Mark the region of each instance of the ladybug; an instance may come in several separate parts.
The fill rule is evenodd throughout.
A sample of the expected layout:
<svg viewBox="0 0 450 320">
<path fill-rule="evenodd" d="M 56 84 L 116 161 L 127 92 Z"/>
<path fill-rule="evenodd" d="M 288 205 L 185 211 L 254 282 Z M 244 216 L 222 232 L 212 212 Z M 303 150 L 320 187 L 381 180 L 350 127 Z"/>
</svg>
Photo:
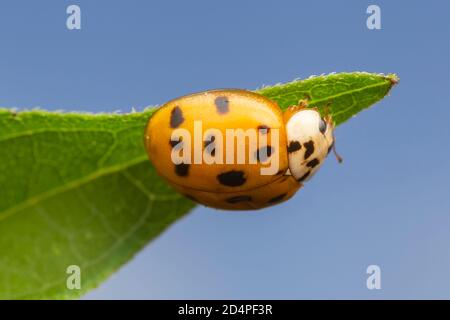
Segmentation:
<svg viewBox="0 0 450 320">
<path fill-rule="evenodd" d="M 270 206 L 285 201 L 291 197 L 315 174 L 334 145 L 334 125 L 330 116 L 322 118 L 317 109 L 307 107 L 306 102 L 302 101 L 283 112 L 274 101 L 254 92 L 236 89 L 206 91 L 185 96 L 169 101 L 157 110 L 150 118 L 145 130 L 145 146 L 150 160 L 158 173 L 175 189 L 189 199 L 210 207 L 231 210 L 254 210 Z"/>
</svg>

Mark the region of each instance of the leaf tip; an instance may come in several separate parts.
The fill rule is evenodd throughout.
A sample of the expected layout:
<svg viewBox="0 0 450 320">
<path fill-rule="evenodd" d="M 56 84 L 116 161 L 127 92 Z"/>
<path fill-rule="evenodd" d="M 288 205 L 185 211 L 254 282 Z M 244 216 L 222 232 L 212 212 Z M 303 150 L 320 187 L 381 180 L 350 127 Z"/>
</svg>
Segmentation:
<svg viewBox="0 0 450 320">
<path fill-rule="evenodd" d="M 386 78 L 391 82 L 392 86 L 393 86 L 399 83 L 400 79 L 396 74 L 393 73 L 391 74 L 386 75 Z"/>
</svg>

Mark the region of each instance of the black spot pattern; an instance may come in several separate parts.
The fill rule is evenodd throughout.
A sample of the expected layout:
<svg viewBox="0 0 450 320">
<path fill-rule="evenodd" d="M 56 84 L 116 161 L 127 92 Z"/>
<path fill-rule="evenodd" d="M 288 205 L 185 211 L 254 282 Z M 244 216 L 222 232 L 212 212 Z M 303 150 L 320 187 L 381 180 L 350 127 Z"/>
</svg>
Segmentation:
<svg viewBox="0 0 450 320">
<path fill-rule="evenodd" d="M 239 195 L 241 196 L 236 196 L 225 199 L 226 202 L 233 204 L 241 202 L 251 201 L 252 199 L 252 197 L 248 195 Z"/>
<path fill-rule="evenodd" d="M 257 128 L 261 134 L 268 134 L 270 130 L 270 128 L 266 125 L 259 125 Z"/>
<path fill-rule="evenodd" d="M 215 136 L 211 136 L 210 138 L 209 136 L 209 139 L 204 141 L 204 147 L 205 149 L 211 144 L 215 141 Z M 213 148 L 209 150 L 211 156 L 215 156 L 215 148 Z"/>
<path fill-rule="evenodd" d="M 287 194 L 288 193 L 284 193 L 279 195 L 278 195 L 272 198 L 267 202 L 269 203 L 275 203 L 281 201 Z"/>
<path fill-rule="evenodd" d="M 288 153 L 292 153 L 297 151 L 301 149 L 301 144 L 297 141 L 290 141 L 289 145 L 287 149 Z"/>
<path fill-rule="evenodd" d="M 182 110 L 177 106 L 173 108 L 171 112 L 170 123 L 171 128 L 176 128 L 180 126 L 184 121 Z"/>
<path fill-rule="evenodd" d="M 264 162 L 268 160 L 272 154 L 274 150 L 274 148 L 270 146 L 264 146 L 266 147 L 262 147 L 255 152 L 255 156 L 258 162 Z"/>
<path fill-rule="evenodd" d="M 224 114 L 228 112 L 229 110 L 229 101 L 227 97 L 225 96 L 220 96 L 215 99 L 215 103 L 217 110 L 219 114 Z"/>
<path fill-rule="evenodd" d="M 320 162 L 317 158 L 316 158 L 312 160 L 307 163 L 306 166 L 311 167 L 309 168 L 313 168 L 321 163 Z"/>
<path fill-rule="evenodd" d="M 228 186 L 234 187 L 243 185 L 246 181 L 246 179 L 243 171 L 239 171 L 231 170 L 232 171 L 225 172 L 217 176 L 218 181 L 223 185 Z"/>
<path fill-rule="evenodd" d="M 182 137 L 179 137 L 178 140 L 169 140 L 169 143 L 171 146 L 173 148 L 178 145 L 180 149 L 182 145 L 182 143 L 179 143 L 182 141 Z"/>
<path fill-rule="evenodd" d="M 188 175 L 189 168 L 189 164 L 180 163 L 180 164 L 175 165 L 175 172 L 178 176 L 183 177 Z"/>
<path fill-rule="evenodd" d="M 171 140 L 169 140 L 169 144 L 170 144 L 172 148 L 176 146 L 177 144 L 178 146 L 179 141 Z"/>
<path fill-rule="evenodd" d="M 303 145 L 306 149 L 304 156 L 304 158 L 305 160 L 309 158 L 314 152 L 315 148 L 314 147 L 314 141 L 310 140 L 310 141 L 303 144 Z"/>
<path fill-rule="evenodd" d="M 311 171 L 307 171 L 309 172 L 306 172 L 303 176 L 296 180 L 299 182 L 302 182 L 303 181 L 310 175 Z"/>
</svg>

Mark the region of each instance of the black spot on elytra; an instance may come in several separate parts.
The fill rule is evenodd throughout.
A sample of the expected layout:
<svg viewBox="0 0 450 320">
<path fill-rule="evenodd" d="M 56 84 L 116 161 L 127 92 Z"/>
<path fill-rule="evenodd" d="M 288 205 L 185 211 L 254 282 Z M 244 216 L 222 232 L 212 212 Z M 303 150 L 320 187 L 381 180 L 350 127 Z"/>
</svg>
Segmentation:
<svg viewBox="0 0 450 320">
<path fill-rule="evenodd" d="M 315 148 L 314 147 L 314 141 L 310 140 L 310 141 L 303 144 L 303 145 L 306 149 L 304 156 L 304 158 L 305 160 L 309 158 L 314 152 Z"/>
<path fill-rule="evenodd" d="M 272 198 L 267 202 L 269 203 L 275 203 L 281 201 L 287 194 L 288 193 L 284 193 L 279 195 L 278 195 Z"/>
<path fill-rule="evenodd" d="M 239 195 L 241 196 L 236 196 L 225 199 L 226 202 L 234 204 L 236 203 L 250 201 L 252 200 L 252 197 L 248 195 Z"/>
<path fill-rule="evenodd" d="M 313 168 L 319 164 L 320 164 L 320 161 L 316 158 L 312 160 L 307 163 L 306 166 L 311 167 L 309 168 Z"/>
<path fill-rule="evenodd" d="M 266 147 L 262 147 L 255 152 L 255 156 L 258 162 L 264 162 L 268 160 L 272 154 L 274 150 L 274 148 L 270 146 L 264 146 Z"/>
<path fill-rule="evenodd" d="M 211 144 L 215 141 L 215 136 L 210 136 L 209 139 L 204 141 L 204 147 L 205 149 Z M 215 147 L 209 150 L 211 156 L 215 156 Z"/>
<path fill-rule="evenodd" d="M 184 120 L 183 114 L 181 109 L 177 106 L 173 108 L 171 112 L 170 123 L 171 128 L 175 128 L 179 127 Z"/>
<path fill-rule="evenodd" d="M 217 110 L 219 114 L 224 114 L 228 112 L 229 110 L 229 101 L 227 97 L 225 96 L 220 96 L 215 99 L 215 103 Z"/>
<path fill-rule="evenodd" d="M 189 168 L 189 164 L 180 163 L 175 165 L 175 172 L 178 176 L 183 177 L 188 175 Z"/>
<path fill-rule="evenodd" d="M 178 145 L 179 141 L 171 140 L 169 140 L 169 143 L 173 149 L 176 145 Z"/>
<path fill-rule="evenodd" d="M 325 134 L 327 128 L 327 124 L 322 118 L 319 123 L 319 131 L 323 134 Z"/>
<path fill-rule="evenodd" d="M 243 185 L 246 181 L 246 179 L 243 171 L 239 171 L 231 170 L 232 171 L 225 172 L 217 176 L 218 181 L 223 185 L 228 186 L 234 187 Z"/>
<path fill-rule="evenodd" d="M 311 171 L 307 171 L 309 172 L 306 172 L 303 176 L 296 180 L 299 182 L 302 182 L 303 181 L 310 175 Z"/>
<path fill-rule="evenodd" d="M 257 128 L 261 134 L 265 134 L 269 133 L 270 129 L 267 125 L 259 125 Z"/>
<path fill-rule="evenodd" d="M 297 151 L 301 149 L 301 144 L 297 141 L 290 141 L 290 142 L 287 149 L 288 153 L 292 153 Z"/>
<path fill-rule="evenodd" d="M 182 137 L 179 137 L 178 140 L 169 140 L 169 143 L 171 146 L 173 148 L 178 145 L 179 148 L 180 146 L 180 149 L 182 145 L 181 141 L 182 143 Z"/>
</svg>

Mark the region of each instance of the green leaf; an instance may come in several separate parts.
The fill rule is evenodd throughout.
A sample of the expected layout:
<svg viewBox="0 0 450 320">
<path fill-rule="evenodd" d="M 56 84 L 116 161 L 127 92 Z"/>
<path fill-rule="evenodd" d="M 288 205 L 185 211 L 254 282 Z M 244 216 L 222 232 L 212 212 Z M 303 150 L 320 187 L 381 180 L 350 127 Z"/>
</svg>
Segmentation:
<svg viewBox="0 0 450 320">
<path fill-rule="evenodd" d="M 18 112 L 0 108 L 0 299 L 27 298 L 75 298 L 98 285 L 171 224 L 186 214 L 195 205 L 172 190 L 156 174 L 147 158 L 143 145 L 143 130 L 154 109 L 148 109 L 141 113 L 100 115 L 55 113 L 37 110 Z M 311 106 L 316 105 L 332 114 L 336 122 L 340 124 L 358 112 L 383 98 L 398 80 L 394 74 L 386 76 L 366 73 L 347 73 L 323 76 L 262 88 L 258 92 L 278 102 L 282 109 L 295 104 L 301 99 L 309 97 Z M 66 280 L 74 280 L 66 271 L 70 265 L 79 265 L 81 272 L 81 289 L 67 289 Z"/>
<path fill-rule="evenodd" d="M 339 73 L 314 77 L 304 80 L 296 81 L 289 83 L 266 87 L 257 90 L 257 92 L 271 99 L 276 101 L 283 110 L 290 106 L 298 104 L 299 99 L 307 99 L 310 106 L 318 107 L 321 112 L 325 114 L 328 113 L 332 115 L 336 125 L 339 125 L 366 108 L 382 99 L 399 80 L 395 74 L 384 75 L 361 72 L 353 73 Z"/>
</svg>

